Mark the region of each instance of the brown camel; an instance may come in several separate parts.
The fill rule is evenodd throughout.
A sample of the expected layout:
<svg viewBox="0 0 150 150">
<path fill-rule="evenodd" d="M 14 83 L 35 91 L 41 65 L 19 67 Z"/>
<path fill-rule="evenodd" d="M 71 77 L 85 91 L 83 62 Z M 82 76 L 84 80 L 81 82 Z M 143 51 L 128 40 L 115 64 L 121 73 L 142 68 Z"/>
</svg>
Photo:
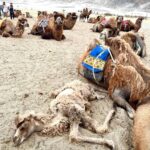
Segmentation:
<svg viewBox="0 0 150 150">
<path fill-rule="evenodd" d="M 109 28 L 115 30 L 117 30 L 117 22 L 115 18 L 114 17 L 107 19 L 105 17 L 101 17 L 100 21 L 99 21 L 95 24 L 93 26 L 91 30 L 94 32 L 99 32 L 99 33 L 103 31 L 105 28 Z"/>
<path fill-rule="evenodd" d="M 100 21 L 100 20 L 102 16 L 98 16 L 95 18 L 96 17 L 91 17 L 88 19 L 88 23 L 90 23 L 94 24 Z"/>
<path fill-rule="evenodd" d="M 119 25 L 117 25 L 120 31 L 124 31 L 127 32 L 133 30 L 134 32 L 138 32 L 140 30 L 142 23 L 142 22 L 144 18 L 142 17 L 137 18 L 136 22 L 134 24 L 132 21 L 128 20 L 123 20 L 123 17 L 121 21 L 120 17 L 117 17 L 117 21 L 118 23 L 117 24 Z"/>
<path fill-rule="evenodd" d="M 33 18 L 28 11 L 27 13 L 26 11 L 26 18 Z"/>
<path fill-rule="evenodd" d="M 98 122 L 90 116 L 90 108 L 91 104 L 90 101 L 98 98 L 98 96 L 92 87 L 88 84 L 82 82 L 78 80 L 72 81 L 74 82 L 69 83 L 60 89 L 56 90 L 57 91 L 52 92 L 51 96 L 55 99 L 51 100 L 50 107 L 51 114 L 37 114 L 29 113 L 26 115 L 20 116 L 20 115 L 16 117 L 15 121 L 16 127 L 16 131 L 14 135 L 13 140 L 16 146 L 19 145 L 25 140 L 34 132 L 40 132 L 41 135 L 49 135 L 53 136 L 62 135 L 63 133 L 70 132 L 69 137 L 70 141 L 84 142 L 88 142 L 92 143 L 105 145 L 113 149 L 115 148 L 113 140 L 109 140 L 104 138 L 96 138 L 82 135 L 79 130 L 80 127 L 83 123 L 83 126 L 89 130 L 90 130 L 99 134 L 101 134 L 107 131 L 108 129 L 110 120 L 114 114 L 114 110 L 111 110 L 108 114 L 102 126 L 100 126 Z"/>
<path fill-rule="evenodd" d="M 150 78 L 150 69 L 143 64 L 139 57 L 132 49 L 129 44 L 119 37 L 114 37 L 116 38 L 108 38 L 106 41 L 106 45 L 108 45 L 109 46 L 114 59 L 118 59 L 119 63 L 126 66 L 130 65 L 135 68 L 136 71 L 141 75 L 145 82 L 147 82 Z M 94 75 L 97 77 L 95 79 L 92 72 L 91 74 L 87 69 L 88 68 L 83 67 L 82 63 L 89 54 L 92 49 L 100 42 L 95 39 L 89 46 L 87 50 L 82 56 L 78 66 L 78 72 L 83 76 L 90 79 L 90 80 L 95 82 L 96 83 L 100 86 L 105 88 L 108 89 L 110 84 L 108 83 L 111 81 L 109 81 L 113 73 L 112 74 L 112 69 L 111 64 L 112 66 L 112 60 L 109 58 L 104 66 L 103 77 L 102 79 L 97 78 L 101 75 L 99 73 Z M 133 118 L 132 111 L 133 113 L 133 108 L 132 110 L 130 106 L 129 112 L 128 110 L 129 117 Z M 119 104 L 119 100 L 114 101 L 117 103 L 118 101 L 118 105 L 126 109 L 126 105 L 122 104 Z M 125 79 L 128 80 L 128 79 L 129 78 Z M 87 76 L 88 74 L 88 78 Z"/>
<path fill-rule="evenodd" d="M 65 31 L 66 30 L 71 30 L 74 26 L 76 22 L 78 17 L 77 17 L 76 13 L 68 13 L 64 20 L 64 27 L 63 25 Z"/>
<path fill-rule="evenodd" d="M 92 10 L 87 9 L 89 8 L 84 8 L 82 12 L 81 10 L 80 19 L 81 20 L 86 20 L 87 19 L 88 20 L 90 15 L 92 14 Z"/>
<path fill-rule="evenodd" d="M 131 66 L 116 65 L 113 70 L 113 74 L 110 80 L 109 87 L 109 92 L 110 96 L 114 99 L 112 100 L 119 102 L 119 105 L 126 109 L 130 114 L 131 116 L 132 114 L 132 110 L 131 106 L 136 109 L 137 108 L 134 119 L 133 136 L 135 150 L 149 150 L 150 148 L 149 138 L 150 138 L 150 89 L 150 82 L 145 82 L 141 75 Z M 128 99 L 129 104 L 126 102 Z"/>
<path fill-rule="evenodd" d="M 48 24 L 48 26 L 46 26 L 43 33 L 42 34 L 42 38 L 45 39 L 54 39 L 58 41 L 65 39 L 65 36 L 63 34 L 63 29 L 64 15 L 60 13 L 56 13 L 55 12 L 54 17 L 50 18 Z"/>
<path fill-rule="evenodd" d="M 22 14 L 21 10 L 14 10 L 14 17 L 18 18 L 21 14 L 22 16 Z"/>
<path fill-rule="evenodd" d="M 29 25 L 26 18 L 23 16 L 19 16 L 18 19 L 17 24 L 15 27 L 12 22 L 13 21 L 11 21 L 7 19 L 3 20 L 1 24 L 0 31 L 1 29 L 1 33 L 3 37 L 10 37 L 10 36 L 14 37 L 18 37 L 18 38 L 22 37 L 22 36 L 24 32 L 24 28 L 29 26 Z"/>
</svg>

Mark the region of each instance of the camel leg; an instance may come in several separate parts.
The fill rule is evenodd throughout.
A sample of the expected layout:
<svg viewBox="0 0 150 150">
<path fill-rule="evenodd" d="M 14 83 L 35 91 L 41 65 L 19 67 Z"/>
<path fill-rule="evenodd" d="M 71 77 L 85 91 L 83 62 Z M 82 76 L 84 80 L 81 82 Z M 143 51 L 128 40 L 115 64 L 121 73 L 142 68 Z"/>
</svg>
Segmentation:
<svg viewBox="0 0 150 150">
<path fill-rule="evenodd" d="M 114 149 L 115 148 L 114 143 L 112 140 L 109 140 L 101 138 L 97 138 L 85 136 L 81 135 L 79 131 L 79 122 L 75 121 L 72 123 L 71 129 L 70 127 L 70 132 L 69 139 L 72 143 L 72 141 L 83 142 L 93 143 L 96 144 L 105 145 L 111 148 L 112 149 Z"/>
<path fill-rule="evenodd" d="M 113 94 L 112 93 L 112 98 L 115 103 L 116 104 L 126 110 L 128 115 L 131 119 L 133 119 L 135 111 L 134 110 L 126 100 L 120 93 L 122 91 L 118 90 L 115 90 Z"/>
<path fill-rule="evenodd" d="M 98 133 L 104 133 L 108 131 L 110 121 L 112 118 L 115 112 L 115 110 L 111 110 L 108 114 L 107 117 L 106 117 L 104 122 L 103 125 L 100 126 L 98 122 L 94 119 L 93 119 L 89 116 L 86 114 L 83 115 L 83 120 L 89 124 L 92 128 L 93 129 Z"/>
</svg>

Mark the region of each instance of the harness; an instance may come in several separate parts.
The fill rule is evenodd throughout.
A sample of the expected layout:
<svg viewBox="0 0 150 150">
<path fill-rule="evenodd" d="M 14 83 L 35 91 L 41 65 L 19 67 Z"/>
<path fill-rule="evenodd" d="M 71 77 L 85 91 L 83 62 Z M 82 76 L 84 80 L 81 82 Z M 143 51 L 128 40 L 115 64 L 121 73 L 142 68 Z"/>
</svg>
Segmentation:
<svg viewBox="0 0 150 150">
<path fill-rule="evenodd" d="M 44 32 L 45 32 L 45 28 L 48 26 L 49 20 L 47 19 L 43 19 L 38 23 L 38 27 L 41 27 L 43 31 Z"/>
<path fill-rule="evenodd" d="M 121 30 L 124 31 L 129 31 L 130 29 L 130 27 L 128 21 L 126 20 L 127 21 L 122 21 L 121 26 Z"/>
</svg>

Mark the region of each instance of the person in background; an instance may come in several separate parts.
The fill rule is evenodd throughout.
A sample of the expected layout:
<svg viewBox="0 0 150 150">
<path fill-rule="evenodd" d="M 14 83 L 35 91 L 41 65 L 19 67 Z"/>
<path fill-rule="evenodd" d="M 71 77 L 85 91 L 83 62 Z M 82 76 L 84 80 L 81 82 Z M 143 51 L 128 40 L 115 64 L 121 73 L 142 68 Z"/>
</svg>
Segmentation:
<svg viewBox="0 0 150 150">
<path fill-rule="evenodd" d="M 7 17 L 8 15 L 8 8 L 5 2 L 3 2 L 3 11 L 4 17 Z"/>
<path fill-rule="evenodd" d="M 10 3 L 10 9 L 9 7 L 10 14 L 10 18 L 13 19 L 14 19 L 14 10 L 13 5 L 14 4 Z"/>
</svg>

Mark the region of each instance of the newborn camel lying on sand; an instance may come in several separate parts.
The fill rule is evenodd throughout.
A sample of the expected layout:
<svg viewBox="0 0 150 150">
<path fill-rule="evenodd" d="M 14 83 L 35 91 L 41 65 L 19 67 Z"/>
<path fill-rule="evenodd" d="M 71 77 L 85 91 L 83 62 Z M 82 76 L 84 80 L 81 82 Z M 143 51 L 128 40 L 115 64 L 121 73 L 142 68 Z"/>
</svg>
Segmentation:
<svg viewBox="0 0 150 150">
<path fill-rule="evenodd" d="M 35 114 L 29 113 L 26 115 L 20 116 L 20 115 L 16 117 L 15 121 L 16 127 L 16 131 L 13 138 L 15 145 L 19 145 L 20 144 L 25 140 L 34 132 L 40 132 L 40 134 L 45 135 L 50 135 L 52 136 L 61 135 L 61 134 L 69 131 L 69 137 L 70 141 L 86 142 L 98 144 L 102 144 L 114 149 L 114 144 L 112 140 L 110 140 L 102 138 L 96 138 L 85 136 L 83 136 L 79 131 L 79 127 L 81 123 L 85 129 L 86 127 L 87 129 L 100 134 L 106 132 L 108 129 L 109 123 L 111 119 L 114 114 L 114 110 L 111 110 L 108 114 L 102 126 L 100 126 L 98 122 L 90 117 L 90 105 L 91 107 L 90 101 L 96 99 L 98 99 L 98 95 L 96 93 L 93 88 L 92 88 L 87 84 L 77 80 L 68 84 L 62 88 L 58 90 L 57 90 L 51 94 L 55 99 L 51 101 L 50 107 L 51 113 L 50 115 L 46 114 Z"/>
</svg>

